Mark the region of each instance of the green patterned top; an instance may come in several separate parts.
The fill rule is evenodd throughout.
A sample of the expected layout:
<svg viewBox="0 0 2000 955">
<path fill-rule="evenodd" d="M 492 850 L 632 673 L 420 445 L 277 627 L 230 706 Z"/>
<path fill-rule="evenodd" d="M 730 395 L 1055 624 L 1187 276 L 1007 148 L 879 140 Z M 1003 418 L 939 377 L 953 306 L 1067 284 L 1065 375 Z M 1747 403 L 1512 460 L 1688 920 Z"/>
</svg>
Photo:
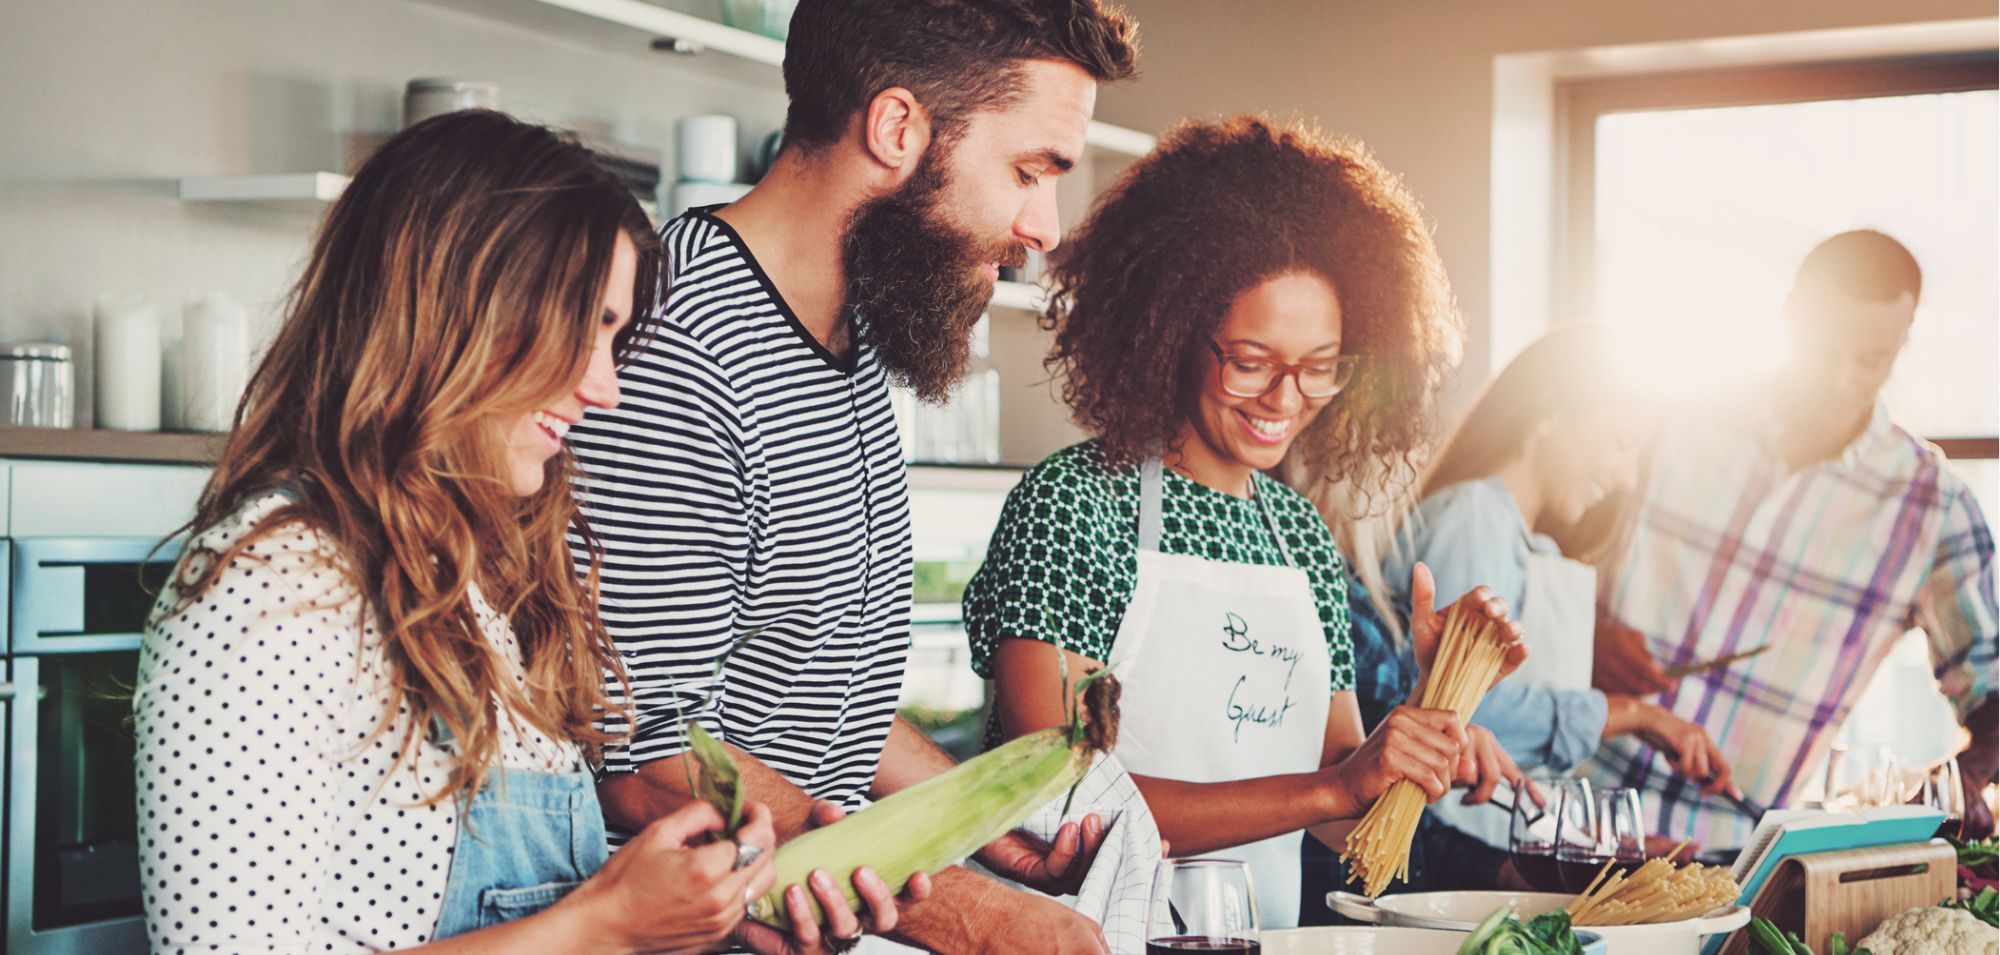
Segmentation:
<svg viewBox="0 0 2000 955">
<path fill-rule="evenodd" d="M 962 606 L 975 671 L 991 679 L 993 650 L 1001 637 L 1044 640 L 1098 661 L 1108 660 L 1122 616 L 1136 588 L 1139 467 L 1110 465 L 1097 441 L 1088 441 L 1057 452 L 1026 473 L 1008 497 L 983 565 L 966 588 Z M 1165 553 L 1242 563 L 1281 566 L 1285 561 L 1257 503 L 1215 490 L 1167 469 L 1162 490 L 1161 548 Z M 1344 563 L 1321 516 L 1307 499 L 1278 480 L 1257 473 L 1253 493 L 1264 498 L 1296 566 L 1307 572 L 1324 629 L 1331 663 L 1331 689 L 1336 692 L 1354 689 L 1354 670 Z"/>
</svg>

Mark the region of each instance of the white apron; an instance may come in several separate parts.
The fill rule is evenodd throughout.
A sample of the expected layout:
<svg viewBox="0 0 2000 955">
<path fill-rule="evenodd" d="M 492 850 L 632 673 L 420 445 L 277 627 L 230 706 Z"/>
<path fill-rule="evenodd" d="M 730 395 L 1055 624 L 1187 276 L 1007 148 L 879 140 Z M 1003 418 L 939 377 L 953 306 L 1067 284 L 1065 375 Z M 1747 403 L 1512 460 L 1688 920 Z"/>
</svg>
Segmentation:
<svg viewBox="0 0 2000 955">
<path fill-rule="evenodd" d="M 1297 567 L 1235 563 L 1160 552 L 1163 467 L 1156 457 L 1142 465 L 1136 589 L 1122 619 L 1109 660 L 1123 686 L 1118 757 L 1133 774 L 1207 783 L 1313 771 L 1320 767 L 1330 699 L 1330 658 L 1308 575 Z M 1294 832 L 1212 854 L 1251 864 L 1261 926 L 1269 928 L 1295 927 L 1299 911 L 1301 832 Z M 1288 565 L 1292 561 L 1261 494 L 1255 499 Z"/>
<path fill-rule="evenodd" d="M 1596 572 L 1594 567 L 1557 554 L 1536 553 L 1531 547 L 1527 554 L 1523 603 L 1517 610 L 1530 655 L 1510 678 L 1525 685 L 1561 689 L 1590 689 L 1593 665 L 1596 594 Z"/>
<path fill-rule="evenodd" d="M 1589 689 L 1594 655 L 1596 576 L 1594 567 L 1556 554 L 1537 553 L 1531 546 L 1527 552 L 1524 595 L 1521 606 L 1515 609 L 1530 655 L 1505 682 L 1564 690 Z M 1439 819 L 1503 852 L 1509 849 L 1509 813 L 1491 803 L 1469 806 L 1460 803 L 1465 791 L 1451 792 L 1432 807 Z"/>
</svg>

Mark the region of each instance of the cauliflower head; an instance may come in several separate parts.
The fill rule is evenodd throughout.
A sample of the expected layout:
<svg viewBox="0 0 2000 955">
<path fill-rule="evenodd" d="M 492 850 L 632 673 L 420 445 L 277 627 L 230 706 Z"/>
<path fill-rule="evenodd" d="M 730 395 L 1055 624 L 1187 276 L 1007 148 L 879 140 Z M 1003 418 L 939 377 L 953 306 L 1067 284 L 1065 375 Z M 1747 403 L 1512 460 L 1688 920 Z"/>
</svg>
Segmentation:
<svg viewBox="0 0 2000 955">
<path fill-rule="evenodd" d="M 2000 933 L 1970 913 L 1962 910 L 1927 907 L 1905 911 L 1881 923 L 1874 932 L 1862 939 L 1857 946 L 1874 955 L 2000 955 Z"/>
</svg>

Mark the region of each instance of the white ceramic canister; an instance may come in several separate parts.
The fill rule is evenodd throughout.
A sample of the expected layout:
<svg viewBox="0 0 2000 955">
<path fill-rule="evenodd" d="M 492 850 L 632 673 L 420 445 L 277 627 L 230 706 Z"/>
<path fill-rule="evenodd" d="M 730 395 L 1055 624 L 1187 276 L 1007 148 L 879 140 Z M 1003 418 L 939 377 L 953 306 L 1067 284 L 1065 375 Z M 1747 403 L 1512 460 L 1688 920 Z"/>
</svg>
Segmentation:
<svg viewBox="0 0 2000 955">
<path fill-rule="evenodd" d="M 221 293 L 206 293 L 189 299 L 183 313 L 183 332 L 180 346 L 181 386 L 184 403 L 179 426 L 191 431 L 224 432 L 231 428 L 235 408 L 244 390 L 248 374 L 249 352 L 248 312 L 244 305 Z"/>
<path fill-rule="evenodd" d="M 130 295 L 108 295 L 99 297 L 94 312 L 94 386 L 96 423 L 98 428 L 129 431 L 158 431 L 161 423 L 161 381 L 162 357 L 160 309 L 154 303 Z"/>
<path fill-rule="evenodd" d="M 684 117 L 678 121 L 676 128 L 677 169 L 681 180 L 692 182 L 729 183 L 735 181 L 738 168 L 737 123 L 733 115 L 707 114 Z"/>
<path fill-rule="evenodd" d="M 725 205 L 743 197 L 752 188 L 750 184 L 735 183 L 680 182 L 672 185 L 666 211 L 669 217 L 677 217 L 691 208 L 704 206 Z"/>
</svg>

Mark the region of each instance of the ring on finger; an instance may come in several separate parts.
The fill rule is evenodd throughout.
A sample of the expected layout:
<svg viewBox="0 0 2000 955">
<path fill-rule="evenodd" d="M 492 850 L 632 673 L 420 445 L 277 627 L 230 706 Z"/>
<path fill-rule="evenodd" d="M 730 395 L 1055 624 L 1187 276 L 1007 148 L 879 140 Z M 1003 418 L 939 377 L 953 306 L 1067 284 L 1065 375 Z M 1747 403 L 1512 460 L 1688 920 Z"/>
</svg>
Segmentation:
<svg viewBox="0 0 2000 955">
<path fill-rule="evenodd" d="M 764 853 L 763 847 L 754 844 L 736 841 L 737 850 L 732 870 L 739 870 L 755 863 Z"/>
<path fill-rule="evenodd" d="M 865 933 L 864 929 L 857 927 L 855 933 L 849 937 L 828 932 L 827 938 L 829 950 L 835 952 L 846 952 L 857 946 Z"/>
</svg>

